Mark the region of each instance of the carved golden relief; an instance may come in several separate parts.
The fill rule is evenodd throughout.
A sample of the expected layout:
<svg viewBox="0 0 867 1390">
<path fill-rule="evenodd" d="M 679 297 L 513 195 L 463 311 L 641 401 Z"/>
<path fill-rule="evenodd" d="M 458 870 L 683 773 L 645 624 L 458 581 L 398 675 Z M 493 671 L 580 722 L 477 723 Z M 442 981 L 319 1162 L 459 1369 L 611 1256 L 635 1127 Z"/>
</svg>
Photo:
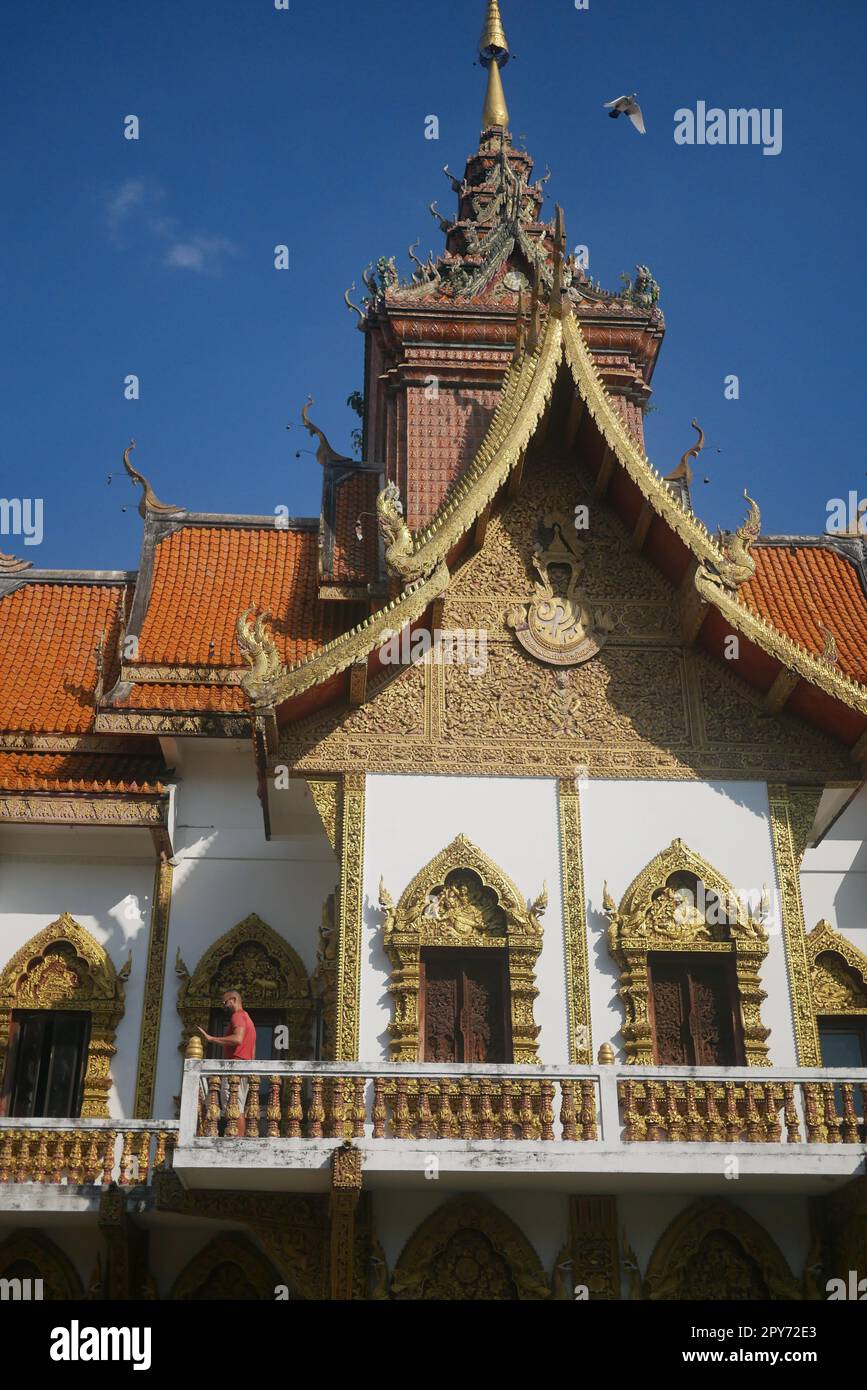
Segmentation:
<svg viewBox="0 0 867 1390">
<path fill-rule="evenodd" d="M 649 1013 L 650 977 L 648 958 L 650 952 L 703 951 L 733 953 L 747 1066 L 768 1066 L 767 1029 L 761 1025 L 761 1003 L 767 996 L 760 984 L 760 966 L 769 949 L 763 918 L 766 912 L 765 900 L 755 912 L 738 898 L 730 884 L 715 869 L 678 838 L 668 848 L 656 856 L 631 883 L 617 908 L 605 885 L 602 904 L 609 919 L 609 950 L 621 968 L 619 992 L 626 1014 L 622 1030 L 627 1062 L 651 1066 L 654 1061 L 653 1036 Z M 669 881 L 681 874 L 692 876 L 705 891 L 702 904 Z"/>
<path fill-rule="evenodd" d="M 293 947 L 253 913 L 225 934 L 207 950 L 191 976 L 178 951 L 175 968 L 180 980 L 178 1010 L 183 1022 L 182 1051 L 199 1026 L 207 1030 L 212 1009 L 221 1007 L 223 994 L 231 988 L 240 992 L 245 1009 L 265 1008 L 285 1011 L 288 1030 L 287 1059 L 307 1060 L 310 1056 L 313 1009 L 310 985 L 304 965 Z"/>
<path fill-rule="evenodd" d="M 29 1277 L 43 1279 L 42 1297 L 47 1301 L 81 1301 L 85 1296 L 80 1278 L 71 1260 L 55 1243 L 42 1233 L 34 1230 L 19 1230 L 0 1242 L 0 1280 L 15 1277 L 11 1271 L 18 1269 L 18 1277 L 28 1277 L 29 1271 L 21 1270 L 22 1265 L 31 1267 L 33 1272 Z"/>
<path fill-rule="evenodd" d="M 585 561 L 576 539 L 577 535 L 572 518 L 561 513 L 548 513 L 542 519 L 541 528 L 550 535 L 546 542 L 539 541 L 533 550 L 532 563 L 538 577 L 534 587 L 534 597 L 528 604 L 511 606 L 506 617 L 507 625 L 512 628 L 518 641 L 533 656 L 544 663 L 565 666 L 581 664 L 596 655 L 604 644 L 614 624 L 611 614 L 600 608 L 591 609 L 580 585 L 585 570 Z"/>
<path fill-rule="evenodd" d="M 408 1240 L 398 1260 L 392 1280 L 392 1297 L 398 1300 L 543 1300 L 550 1297 L 548 1282 L 535 1250 L 513 1221 L 489 1201 L 462 1196 L 446 1203 L 430 1216 Z"/>
<path fill-rule="evenodd" d="M 173 879 L 173 867 L 165 851 L 158 855 L 155 875 L 148 945 L 148 951 L 140 1034 L 135 1097 L 133 1114 L 137 1118 L 150 1118 L 152 1113 L 156 1071 L 156 1062 L 161 1022 Z"/>
<path fill-rule="evenodd" d="M 461 563 L 444 597 L 443 628 L 486 630 L 488 662 L 485 674 L 473 674 L 465 663 L 413 665 L 371 680 L 365 706 L 330 708 L 284 728 L 275 762 L 314 777 L 363 768 L 371 772 L 567 777 L 583 764 L 591 777 L 688 779 L 815 780 L 850 774 L 847 750 L 786 714 L 768 720 L 760 696 L 706 653 L 682 650 L 675 592 L 644 557 L 633 553 L 620 520 L 595 500 L 572 459 L 527 461 L 521 493 L 490 521 L 484 547 Z M 581 547 L 587 591 L 615 620 L 606 643 L 592 661 L 565 669 L 538 662 L 518 643 L 504 621 L 509 609 L 526 602 L 539 516 L 552 511 L 569 516 L 578 504 L 590 506 L 591 528 Z"/>
<path fill-rule="evenodd" d="M 573 1302 L 576 1285 L 585 1285 L 591 1300 L 620 1301 L 621 1295 L 620 1253 L 618 1242 L 617 1198 L 612 1196 L 569 1197 L 569 1217 L 570 1239 L 557 1256 L 552 1283 L 553 1297 Z"/>
<path fill-rule="evenodd" d="M 363 883 L 365 816 L 365 775 L 357 773 L 346 773 L 343 779 L 341 802 L 339 839 L 340 851 L 340 875 L 337 903 L 337 932 L 338 954 L 337 979 L 337 1014 L 335 1048 L 335 1060 L 357 1061 L 359 1050 L 361 947 L 363 906 Z"/>
<path fill-rule="evenodd" d="M 257 1249 L 249 1238 L 235 1233 L 224 1233 L 215 1237 L 192 1259 L 178 1276 L 168 1297 L 173 1301 L 235 1301 L 274 1300 L 276 1287 L 284 1282 L 268 1258 Z"/>
<path fill-rule="evenodd" d="M 832 928 L 828 921 L 820 921 L 806 938 L 807 959 L 810 965 L 811 994 L 816 1015 L 867 1015 L 867 957 L 850 941 Z"/>
<path fill-rule="evenodd" d="M 548 903 L 545 888 L 529 907 L 515 885 L 467 837 L 460 835 L 416 875 L 395 904 L 383 883 L 380 887 L 380 905 L 384 913 L 383 944 L 393 967 L 388 987 L 394 1001 L 394 1015 L 389 1025 L 391 1061 L 417 1061 L 420 1049 L 419 1022 L 420 954 L 424 946 L 450 946 L 493 947 L 507 950 L 511 1006 L 513 1060 L 515 1064 L 538 1063 L 537 1040 L 539 1029 L 533 1018 L 533 1001 L 537 995 L 535 965 L 543 944 L 540 917 Z"/>
<path fill-rule="evenodd" d="M 90 1016 L 90 1034 L 83 1086 L 81 1118 L 108 1118 L 108 1096 L 111 1088 L 110 1061 L 116 1050 L 114 1044 L 117 1027 L 124 1010 L 124 985 L 130 973 L 131 958 L 119 973 L 97 941 L 66 912 L 19 950 L 0 974 L 0 1076 L 4 1066 L 13 1010 L 20 1009 L 58 1009 L 87 1012 Z"/>
<path fill-rule="evenodd" d="M 678 1215 L 659 1239 L 648 1264 L 644 1285 L 644 1297 L 653 1300 L 797 1300 L 802 1296 L 784 1257 L 765 1229 L 742 1209 L 726 1201 L 699 1202 Z"/>
<path fill-rule="evenodd" d="M 801 794 L 785 786 L 769 786 L 769 804 L 774 852 L 780 900 L 798 1063 L 805 1067 L 821 1067 L 821 1052 L 812 995 L 805 923 L 800 882 L 800 857 L 803 852 L 804 840 L 797 834 L 805 819 L 804 808 L 810 793 Z"/>
<path fill-rule="evenodd" d="M 586 901 L 580 814 L 580 798 L 576 779 L 561 779 L 558 790 L 559 822 L 569 1036 L 569 1063 L 588 1065 L 593 1063 Z"/>
</svg>

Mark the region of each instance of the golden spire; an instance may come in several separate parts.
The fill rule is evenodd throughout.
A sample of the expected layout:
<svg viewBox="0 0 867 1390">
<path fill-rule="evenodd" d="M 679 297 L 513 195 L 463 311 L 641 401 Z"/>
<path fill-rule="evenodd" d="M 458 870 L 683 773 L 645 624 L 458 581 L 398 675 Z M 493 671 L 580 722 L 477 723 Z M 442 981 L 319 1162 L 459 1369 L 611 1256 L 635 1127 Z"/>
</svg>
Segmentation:
<svg viewBox="0 0 867 1390">
<path fill-rule="evenodd" d="M 488 68 L 488 82 L 482 121 L 483 130 L 494 126 L 505 130 L 508 126 L 508 113 L 499 69 L 508 62 L 510 54 L 501 18 L 498 0 L 489 0 L 487 16 L 479 44 L 479 56 L 482 66 Z"/>
</svg>

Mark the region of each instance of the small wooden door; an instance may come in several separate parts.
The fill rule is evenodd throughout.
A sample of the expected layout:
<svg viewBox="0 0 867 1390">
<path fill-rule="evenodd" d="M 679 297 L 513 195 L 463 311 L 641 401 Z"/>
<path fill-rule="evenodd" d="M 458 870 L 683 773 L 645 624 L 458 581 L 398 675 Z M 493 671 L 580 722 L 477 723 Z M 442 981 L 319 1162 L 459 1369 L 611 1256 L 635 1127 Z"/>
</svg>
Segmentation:
<svg viewBox="0 0 867 1390">
<path fill-rule="evenodd" d="M 429 1062 L 490 1063 L 510 1063 L 512 1059 L 511 1031 L 508 1013 L 507 959 L 505 951 L 454 951 L 429 948 L 421 952 L 420 1059 Z"/>
<path fill-rule="evenodd" d="M 657 1065 L 707 1066 L 745 1065 L 731 962 L 723 959 L 694 955 L 651 955 L 649 960 L 650 980 L 650 1010 L 654 1039 L 654 1057 Z"/>
</svg>

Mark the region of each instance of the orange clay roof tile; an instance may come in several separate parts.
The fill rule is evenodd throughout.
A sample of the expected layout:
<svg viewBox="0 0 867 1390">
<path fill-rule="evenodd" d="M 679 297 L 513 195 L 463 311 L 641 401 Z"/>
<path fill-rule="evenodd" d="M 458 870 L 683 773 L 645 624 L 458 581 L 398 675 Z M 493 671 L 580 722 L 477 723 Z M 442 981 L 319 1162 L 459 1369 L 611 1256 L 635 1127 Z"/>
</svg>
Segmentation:
<svg viewBox="0 0 867 1390">
<path fill-rule="evenodd" d="M 113 702 L 110 708 L 120 710 L 198 712 L 234 713 L 248 711 L 250 707 L 243 690 L 238 686 L 228 686 L 220 684 L 165 684 L 153 682 L 140 682 L 133 686 L 126 697 Z"/>
<path fill-rule="evenodd" d="M 138 793 L 161 794 L 165 789 L 160 778 L 166 775 L 165 766 L 159 757 L 129 755 L 61 753 L 45 753 L 16 752 L 0 752 L 0 791 L 13 793 L 22 791 Z"/>
<path fill-rule="evenodd" d="M 759 545 L 751 551 L 756 560 L 756 574 L 739 592 L 750 608 L 815 655 L 823 653 L 826 637 L 825 629 L 830 629 L 836 642 L 840 670 L 853 679 L 867 684 L 867 598 L 861 586 L 855 564 L 830 547 Z"/>
<path fill-rule="evenodd" d="M 30 731 L 77 734 L 90 732 L 94 718 L 94 693 L 97 681 L 97 649 L 104 640 L 106 685 L 110 682 L 119 629 L 119 607 L 130 586 L 123 584 L 51 583 L 33 581 L 0 598 L 0 731 Z"/>
<path fill-rule="evenodd" d="M 269 626 L 283 661 L 289 664 L 305 658 L 360 620 L 354 605 L 321 603 L 318 599 L 318 531 L 255 526 L 186 525 L 160 540 L 155 549 L 153 583 L 139 642 L 138 663 L 245 667 L 235 636 L 236 621 L 252 604 L 272 615 Z"/>
</svg>

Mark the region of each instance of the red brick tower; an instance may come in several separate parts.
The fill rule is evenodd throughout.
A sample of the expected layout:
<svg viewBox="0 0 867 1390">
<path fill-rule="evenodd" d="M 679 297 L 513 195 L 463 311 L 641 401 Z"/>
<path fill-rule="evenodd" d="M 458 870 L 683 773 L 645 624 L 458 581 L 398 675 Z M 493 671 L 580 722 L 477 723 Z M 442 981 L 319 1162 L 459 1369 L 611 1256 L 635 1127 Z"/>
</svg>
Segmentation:
<svg viewBox="0 0 867 1390">
<path fill-rule="evenodd" d="M 541 211 L 548 174 L 534 183 L 532 157 L 512 144 L 500 72 L 510 57 L 497 0 L 491 0 L 479 47 L 480 62 L 489 72 L 479 148 L 468 158 L 462 180 L 444 170 L 458 199 L 455 220 L 442 218 L 433 202 L 430 208 L 445 234 L 445 253 L 423 264 L 409 248 L 415 268 L 410 281 L 401 281 L 393 259 L 382 258 L 363 275 L 368 289 L 361 326 L 367 335 L 365 381 L 366 417 L 365 458 L 382 463 L 388 479 L 398 484 L 411 529 L 427 523 L 455 478 L 471 460 L 485 435 L 514 346 L 519 316 L 532 336 L 534 317 L 543 311 L 553 284 L 555 220 L 543 221 Z M 593 284 L 571 255 L 565 266 L 565 288 L 609 389 L 614 395 L 637 442 L 643 447 L 642 410 L 650 395 L 650 381 L 664 327 L 656 285 L 646 267 L 638 267 L 635 282 L 616 295 Z"/>
</svg>

